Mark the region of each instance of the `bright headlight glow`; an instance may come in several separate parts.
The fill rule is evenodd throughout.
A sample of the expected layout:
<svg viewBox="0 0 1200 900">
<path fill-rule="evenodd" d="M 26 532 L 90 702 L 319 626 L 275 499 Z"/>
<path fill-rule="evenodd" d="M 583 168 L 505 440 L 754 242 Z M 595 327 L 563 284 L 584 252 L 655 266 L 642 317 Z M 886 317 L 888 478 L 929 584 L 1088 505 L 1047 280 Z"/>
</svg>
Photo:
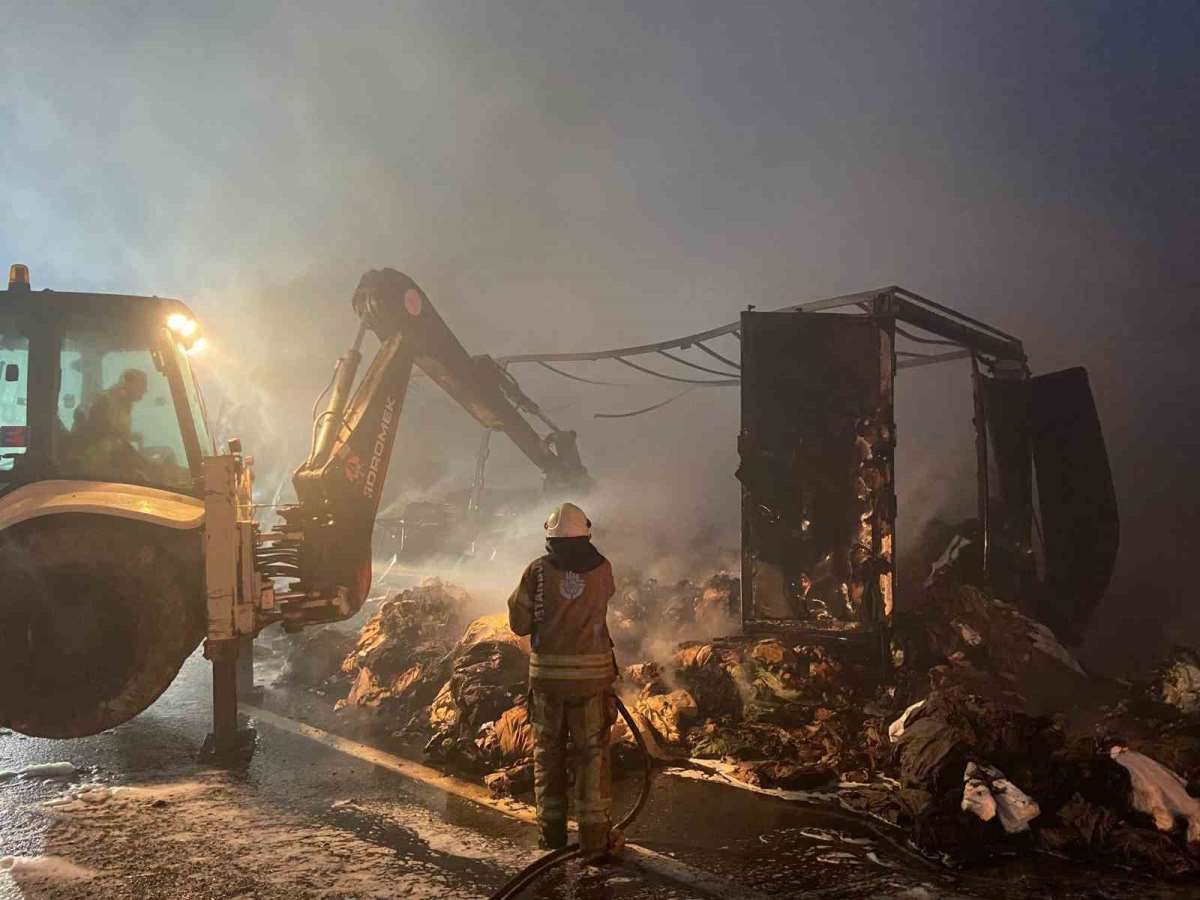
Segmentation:
<svg viewBox="0 0 1200 900">
<path fill-rule="evenodd" d="M 174 313 L 169 316 L 167 320 L 167 327 L 185 339 L 193 336 L 196 332 L 198 328 L 198 324 L 195 320 L 182 313 Z"/>
<path fill-rule="evenodd" d="M 202 351 L 205 347 L 207 343 L 206 338 L 200 337 L 193 342 L 185 351 L 186 355 L 193 356 Z"/>
</svg>

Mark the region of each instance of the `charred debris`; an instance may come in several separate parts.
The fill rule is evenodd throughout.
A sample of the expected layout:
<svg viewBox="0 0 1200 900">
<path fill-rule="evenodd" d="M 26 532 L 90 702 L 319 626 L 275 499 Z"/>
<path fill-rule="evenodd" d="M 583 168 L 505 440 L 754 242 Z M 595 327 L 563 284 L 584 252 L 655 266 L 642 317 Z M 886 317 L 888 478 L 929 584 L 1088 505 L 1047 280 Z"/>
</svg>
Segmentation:
<svg viewBox="0 0 1200 900">
<path fill-rule="evenodd" d="M 1199 867 L 1200 803 L 1189 793 L 1200 788 L 1200 657 L 1181 650 L 1140 685 L 1091 678 L 1047 627 L 963 576 L 962 556 L 935 569 L 911 613 L 897 613 L 886 679 L 854 643 L 760 634 L 668 643 L 656 634 L 705 633 L 737 619 L 740 581 L 727 573 L 670 585 L 630 577 L 620 585 L 609 615 L 623 668 L 618 688 L 661 765 L 787 798 L 833 804 L 886 823 L 931 857 L 957 866 L 999 855 L 1039 852 L 1147 869 L 1164 876 L 1194 875 Z M 532 789 L 532 742 L 526 707 L 528 643 L 508 631 L 504 614 L 471 618 L 472 599 L 455 586 L 432 580 L 377 602 L 359 633 L 330 629 L 294 637 L 283 678 L 294 687 L 309 688 L 344 726 L 484 781 L 497 795 L 523 795 Z M 630 736 L 619 724 L 615 731 L 617 765 L 636 763 Z"/>
<path fill-rule="evenodd" d="M 1145 683 L 1114 682 L 1090 676 L 1071 654 L 1112 574 L 1118 531 L 1115 497 L 1096 410 L 1083 369 L 1033 376 L 1017 339 L 896 287 L 770 313 L 747 311 L 734 329 L 741 341 L 742 570 L 670 585 L 628 576 L 611 603 L 610 624 L 623 673 L 617 687 L 663 765 L 786 797 L 835 804 L 885 823 L 933 858 L 961 866 L 999 854 L 1042 852 L 1184 876 L 1200 868 L 1200 656 L 1181 649 Z M 359 632 L 331 629 L 289 638 L 283 681 L 312 690 L 354 726 L 480 778 L 497 794 L 523 794 L 532 788 L 532 741 L 526 708 L 528 643 L 509 632 L 504 615 L 471 618 L 472 599 L 452 585 L 430 580 L 373 604 Z M 978 517 L 957 527 L 938 522 L 906 540 L 905 557 L 897 559 L 893 403 L 897 369 L 970 359 L 978 465 Z M 618 765 L 633 746 L 619 723 L 615 735 Z M 921 349 L 897 350 L 898 339 Z"/>
</svg>

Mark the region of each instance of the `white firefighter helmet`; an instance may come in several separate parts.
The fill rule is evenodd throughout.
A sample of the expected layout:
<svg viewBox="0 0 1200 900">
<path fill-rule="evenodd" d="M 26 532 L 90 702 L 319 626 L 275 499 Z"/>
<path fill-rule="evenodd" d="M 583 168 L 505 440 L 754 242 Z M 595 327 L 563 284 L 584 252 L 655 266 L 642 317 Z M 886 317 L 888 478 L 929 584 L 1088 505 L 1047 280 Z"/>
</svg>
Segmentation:
<svg viewBox="0 0 1200 900">
<path fill-rule="evenodd" d="M 547 538 L 570 537 L 585 537 L 591 535 L 591 523 L 582 509 L 570 502 L 565 502 L 552 511 L 544 524 Z"/>
</svg>

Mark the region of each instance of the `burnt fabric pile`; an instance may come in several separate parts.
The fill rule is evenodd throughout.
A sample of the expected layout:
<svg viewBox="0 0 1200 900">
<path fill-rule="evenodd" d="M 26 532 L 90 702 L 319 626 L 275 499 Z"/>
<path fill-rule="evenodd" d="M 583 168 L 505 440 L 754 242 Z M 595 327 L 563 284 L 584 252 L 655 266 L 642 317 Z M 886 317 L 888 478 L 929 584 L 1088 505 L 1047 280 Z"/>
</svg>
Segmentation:
<svg viewBox="0 0 1200 900">
<path fill-rule="evenodd" d="M 651 578 L 629 577 L 623 579 L 609 605 L 609 627 L 619 660 L 637 660 L 657 657 L 684 637 L 711 637 L 735 632 L 739 624 L 740 581 L 725 572 L 718 572 L 702 583 L 684 580 L 668 585 Z"/>
<path fill-rule="evenodd" d="M 1033 711 L 1056 710 L 1075 701 L 1080 691 L 1089 689 L 1089 680 L 1082 667 L 1046 626 L 1024 615 L 1012 605 L 990 596 L 975 586 L 961 584 L 948 577 L 936 577 L 905 611 L 897 614 L 892 633 L 893 662 L 896 668 L 898 691 L 914 698 L 932 688 L 959 686 Z"/>
<path fill-rule="evenodd" d="M 894 792 L 859 792 L 854 799 L 861 808 L 910 829 L 917 844 L 954 862 L 971 862 L 998 850 L 1038 848 L 1058 854 L 1154 869 L 1165 876 L 1200 872 L 1200 802 L 1189 798 L 1184 778 L 1159 761 L 1096 734 L 1080 734 L 1061 717 L 1034 716 L 958 687 L 936 689 L 892 724 L 893 765 L 901 786 Z"/>
<path fill-rule="evenodd" d="M 338 709 L 352 708 L 371 713 L 388 723 L 404 722 L 427 707 L 445 681 L 451 651 L 462 634 L 465 608 L 470 599 L 461 588 L 432 579 L 418 587 L 403 591 L 382 603 L 378 612 L 365 623 L 352 650 L 342 660 L 341 673 L 351 683 L 347 696 L 336 705 Z"/>
<path fill-rule="evenodd" d="M 524 712 L 514 712 L 518 705 L 521 711 L 528 691 L 528 660 L 530 651 L 528 639 L 518 637 L 508 628 L 506 615 L 499 614 L 474 620 L 446 658 L 447 678 L 429 708 L 428 726 L 433 732 L 425 751 L 435 758 L 485 772 L 521 764 L 532 757 L 532 748 L 522 727 L 528 728 Z"/>
<path fill-rule="evenodd" d="M 944 575 L 929 582 L 922 602 L 897 622 L 883 689 L 874 687 L 881 673 L 843 643 L 744 638 L 685 642 L 663 659 L 626 667 L 619 688 L 658 756 L 682 765 L 714 765 L 721 774 L 760 789 L 813 792 L 904 829 L 921 849 L 950 864 L 969 864 L 998 853 L 1037 850 L 1179 875 L 1200 870 L 1200 805 L 1186 789 L 1200 785 L 1200 668 L 1194 655 L 1180 650 L 1157 671 L 1153 682 L 1132 692 L 1090 678 L 1048 628 L 1004 602 Z"/>
<path fill-rule="evenodd" d="M 889 724 L 890 761 L 886 772 L 900 783 L 895 790 L 862 789 L 847 792 L 843 802 L 909 829 L 917 845 L 956 863 L 972 862 L 998 850 L 1039 849 L 1061 855 L 1150 869 L 1167 876 L 1200 873 L 1200 804 L 1186 790 L 1200 774 L 1200 671 L 1195 654 L 1180 650 L 1157 670 L 1151 684 L 1131 687 L 1090 678 L 1048 629 L 1007 604 L 942 572 L 930 579 L 922 603 L 895 624 L 893 648 L 896 717 Z"/>
<path fill-rule="evenodd" d="M 1200 714 L 1200 654 L 1188 648 L 1178 647 L 1170 655 L 1155 671 L 1148 687 L 1148 692 L 1153 699 L 1174 708 L 1177 712 L 1187 715 Z"/>
<path fill-rule="evenodd" d="M 875 766 L 881 720 L 865 715 L 854 701 L 864 675 L 861 664 L 838 659 L 825 648 L 817 645 L 790 646 L 777 639 L 685 643 L 663 664 L 627 667 L 620 688 L 627 705 L 643 725 L 655 753 L 665 759 L 719 760 L 731 764 L 730 775 L 756 786 L 801 789 L 836 783 L 845 774 L 865 777 Z"/>
<path fill-rule="evenodd" d="M 363 625 L 377 614 L 381 606 L 391 598 L 380 596 L 368 598 L 355 616 L 346 621 L 290 633 L 277 629 L 269 629 L 260 634 L 255 642 L 255 654 L 264 653 L 282 660 L 276 681 L 280 685 L 308 690 L 321 695 L 336 693 L 344 695 L 349 679 L 342 670 L 343 661 L 354 649 L 358 641 Z"/>
<path fill-rule="evenodd" d="M 464 611 L 472 601 L 463 589 L 434 579 L 387 600 L 361 630 L 356 644 L 341 663 L 342 677 L 349 680 L 349 691 L 336 708 L 367 712 L 384 733 L 427 739 L 426 751 L 432 758 L 479 773 L 508 770 L 496 784 L 498 790 L 509 794 L 533 783 L 530 768 L 532 748 L 524 702 L 527 686 L 529 643 L 510 632 L 505 614 L 486 616 L 466 623 Z"/>
<path fill-rule="evenodd" d="M 823 798 L 901 828 L 925 853 L 953 864 L 968 864 L 998 853 L 1038 851 L 1153 870 L 1169 877 L 1200 873 L 1200 762 L 1200 656 L 1180 649 L 1145 684 L 1132 687 L 1091 678 L 1048 629 L 1015 608 L 943 570 L 895 620 L 888 654 L 878 645 L 790 636 L 715 638 L 705 627 L 728 619 L 736 604 L 738 582 L 722 573 L 701 584 L 630 581 L 617 593 L 611 618 L 619 659 L 627 663 L 616 686 L 655 756 L 673 765 L 698 768 L 764 790 Z M 420 735 L 431 759 L 481 777 L 497 795 L 525 794 L 532 789 L 532 735 L 526 703 L 529 643 L 511 633 L 503 614 L 463 622 L 469 599 L 457 588 L 433 582 L 385 601 L 341 666 L 350 688 L 340 707 L 368 710 L 385 730 Z M 631 735 L 621 721 L 614 728 L 617 765 L 633 760 Z M 690 632 L 705 637 L 678 643 L 677 635 Z"/>
</svg>

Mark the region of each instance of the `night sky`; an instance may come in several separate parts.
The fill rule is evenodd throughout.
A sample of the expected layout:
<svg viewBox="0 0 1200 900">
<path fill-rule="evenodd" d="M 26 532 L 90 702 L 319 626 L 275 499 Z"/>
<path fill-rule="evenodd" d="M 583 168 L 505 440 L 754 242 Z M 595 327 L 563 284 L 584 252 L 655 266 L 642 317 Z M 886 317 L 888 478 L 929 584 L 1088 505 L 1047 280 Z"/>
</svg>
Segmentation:
<svg viewBox="0 0 1200 900">
<path fill-rule="evenodd" d="M 170 294 L 192 302 L 213 339 L 204 379 L 275 481 L 304 455 L 309 405 L 356 326 L 346 301 L 363 268 L 390 265 L 413 274 L 473 353 L 584 349 L 659 339 L 730 322 L 748 302 L 767 308 L 895 282 L 1022 337 L 1036 373 L 1082 364 L 1090 370 L 1115 472 L 1125 537 L 1117 575 L 1084 654 L 1111 669 L 1175 641 L 1200 642 L 1200 610 L 1190 563 L 1198 556 L 1195 365 L 1200 327 L 1200 5 L 1190 2 L 469 3 L 440 1 L 418 4 L 0 3 L 0 260 L 29 263 L 36 287 Z M 580 436 L 586 462 L 611 492 L 602 513 L 653 527 L 667 554 L 736 540 L 736 391 L 696 391 L 655 416 L 607 424 L 590 414 L 632 408 L 671 395 L 669 385 L 586 390 L 528 370 L 521 383 Z M 971 435 L 965 364 L 900 376 L 900 495 L 909 521 L 970 506 Z M 418 388 L 407 416 L 396 485 L 425 488 L 469 471 L 477 431 L 442 399 Z M 531 478 L 528 468 L 498 449 L 496 473 Z"/>
</svg>

